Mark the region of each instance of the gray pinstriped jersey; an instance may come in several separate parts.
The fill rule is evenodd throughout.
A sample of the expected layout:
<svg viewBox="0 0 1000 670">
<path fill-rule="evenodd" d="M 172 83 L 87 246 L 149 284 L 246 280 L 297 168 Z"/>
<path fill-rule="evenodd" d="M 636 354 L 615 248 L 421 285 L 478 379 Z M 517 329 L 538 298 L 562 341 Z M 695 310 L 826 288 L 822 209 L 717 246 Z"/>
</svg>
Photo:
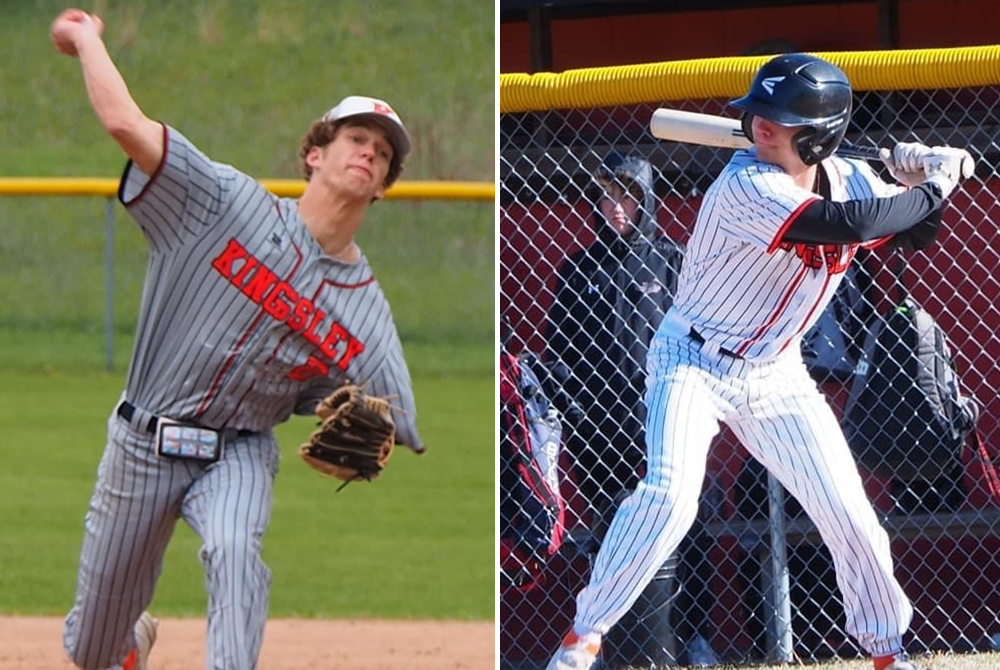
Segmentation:
<svg viewBox="0 0 1000 670">
<path fill-rule="evenodd" d="M 175 129 L 165 127 L 165 156 L 156 173 L 149 177 L 131 162 L 125 169 L 119 196 L 149 242 L 150 255 L 125 397 L 134 404 L 156 415 L 197 422 L 207 426 L 266 431 L 295 413 L 311 413 L 317 401 L 345 379 L 368 384 L 368 392 L 396 396 L 397 441 L 422 450 L 415 424 L 416 412 L 410 377 L 387 302 L 364 256 L 357 264 L 343 263 L 326 255 L 298 217 L 296 200 L 277 198 L 251 178 L 229 166 L 211 161 Z"/>
<path fill-rule="evenodd" d="M 737 151 L 705 195 L 684 259 L 673 309 L 696 327 L 700 335 L 717 346 L 749 359 L 770 359 L 799 341 L 803 333 L 813 325 L 834 293 L 859 246 L 876 247 L 882 239 L 860 245 L 814 245 L 781 243 L 781 237 L 800 211 L 819 196 L 798 186 L 780 167 L 757 160 L 754 150 Z M 833 201 L 892 196 L 902 191 L 901 187 L 884 183 L 865 162 L 831 157 L 821 163 L 818 169 L 826 170 Z"/>
</svg>

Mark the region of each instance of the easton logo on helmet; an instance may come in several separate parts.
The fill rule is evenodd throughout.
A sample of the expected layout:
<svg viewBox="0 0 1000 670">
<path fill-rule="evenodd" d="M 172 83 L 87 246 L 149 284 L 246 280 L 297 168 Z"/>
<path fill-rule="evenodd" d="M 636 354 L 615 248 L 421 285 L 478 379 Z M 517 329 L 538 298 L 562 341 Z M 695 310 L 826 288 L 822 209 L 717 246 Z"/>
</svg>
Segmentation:
<svg viewBox="0 0 1000 670">
<path fill-rule="evenodd" d="M 762 79 L 761 85 L 765 90 L 769 94 L 773 95 L 775 86 L 786 78 L 783 76 L 778 76 L 776 77 L 770 77 Z"/>
</svg>

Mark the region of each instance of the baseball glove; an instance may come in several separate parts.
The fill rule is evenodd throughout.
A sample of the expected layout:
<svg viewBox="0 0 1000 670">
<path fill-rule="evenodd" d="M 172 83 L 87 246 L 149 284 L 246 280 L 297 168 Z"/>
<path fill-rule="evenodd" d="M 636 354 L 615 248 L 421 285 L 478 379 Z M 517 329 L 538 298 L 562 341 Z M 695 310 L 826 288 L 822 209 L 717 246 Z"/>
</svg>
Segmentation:
<svg viewBox="0 0 1000 670">
<path fill-rule="evenodd" d="M 367 395 L 360 386 L 347 383 L 319 402 L 316 411 L 321 420 L 320 426 L 300 448 L 298 452 L 308 465 L 323 474 L 345 482 L 338 491 L 352 481 L 370 481 L 378 477 L 392 453 L 395 441 L 395 428 L 388 399 Z"/>
</svg>

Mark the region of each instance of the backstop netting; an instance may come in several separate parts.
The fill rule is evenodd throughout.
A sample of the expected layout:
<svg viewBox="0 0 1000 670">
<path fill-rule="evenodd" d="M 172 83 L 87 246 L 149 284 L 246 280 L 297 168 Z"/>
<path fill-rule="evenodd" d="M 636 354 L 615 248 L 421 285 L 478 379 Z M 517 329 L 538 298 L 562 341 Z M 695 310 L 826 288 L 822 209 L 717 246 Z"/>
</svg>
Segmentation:
<svg viewBox="0 0 1000 670">
<path fill-rule="evenodd" d="M 815 379 L 841 420 L 852 385 L 885 340 L 868 343 L 876 323 L 889 324 L 901 306 L 923 307 L 947 337 L 961 394 L 980 409 L 975 431 L 957 445 L 915 434 L 906 421 L 916 410 L 888 394 L 865 402 L 863 410 L 887 427 L 873 445 L 855 450 L 868 494 L 889 534 L 897 575 L 917 610 L 906 643 L 911 654 L 934 650 L 974 653 L 1000 648 L 1000 518 L 973 435 L 993 454 L 1000 448 L 1000 333 L 1000 231 L 997 128 L 1000 124 L 1000 47 L 824 55 L 844 69 L 855 87 L 855 105 L 847 141 L 887 147 L 904 140 L 969 148 L 977 162 L 976 173 L 949 198 L 936 244 L 918 253 L 881 248 L 861 254 L 820 324 L 803 339 L 803 354 Z M 575 594 L 587 581 L 596 545 L 617 493 L 634 485 L 644 466 L 633 450 L 641 417 L 617 418 L 613 405 L 632 381 L 617 374 L 620 359 L 601 361 L 629 325 L 599 306 L 581 323 L 551 316 L 561 281 L 594 243 L 595 169 L 611 153 L 642 156 L 652 164 L 659 232 L 682 246 L 688 241 L 703 194 L 733 151 L 657 140 L 648 132 L 651 115 L 658 106 L 737 117 L 727 101 L 744 93 L 764 57 L 662 63 L 550 74 L 501 76 L 499 314 L 509 325 L 507 350 L 552 363 L 551 339 L 577 342 L 564 371 L 543 384 L 550 396 L 567 391 L 578 413 L 563 417 L 558 489 L 565 503 L 566 536 L 557 552 L 524 579 L 500 574 L 500 657 L 503 668 L 542 668 L 571 624 Z M 650 667 L 660 652 L 679 665 L 708 660 L 731 663 L 858 656 L 863 652 L 844 631 L 844 617 L 829 555 L 809 520 L 724 428 L 711 449 L 699 518 L 677 556 L 677 592 L 624 620 L 605 664 Z M 501 573 L 511 570 L 506 551 L 518 542 L 529 519 L 523 491 L 511 489 L 510 436 L 502 435 Z M 640 300 L 647 283 L 622 289 L 626 300 Z M 607 420 L 595 417 L 594 404 L 606 407 Z M 599 289 L 575 279 L 577 292 Z M 574 378 L 574 370 L 590 370 L 588 378 Z M 607 270 L 606 259 L 589 261 Z"/>
</svg>

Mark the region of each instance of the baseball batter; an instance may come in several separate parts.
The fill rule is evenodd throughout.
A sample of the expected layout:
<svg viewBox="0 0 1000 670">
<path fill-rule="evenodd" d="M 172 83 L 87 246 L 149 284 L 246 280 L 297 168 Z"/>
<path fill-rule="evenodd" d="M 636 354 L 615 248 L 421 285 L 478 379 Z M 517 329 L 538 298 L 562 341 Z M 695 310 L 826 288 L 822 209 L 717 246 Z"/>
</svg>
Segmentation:
<svg viewBox="0 0 1000 670">
<path fill-rule="evenodd" d="M 578 596 L 574 627 L 548 666 L 549 670 L 589 669 L 599 652 L 601 637 L 634 602 L 663 561 L 673 553 L 695 519 L 710 443 L 725 421 L 752 455 L 773 473 L 813 519 L 833 557 L 846 611 L 846 628 L 873 657 L 875 670 L 915 670 L 903 652 L 903 636 L 911 620 L 912 606 L 894 577 L 888 539 L 869 502 L 851 454 L 834 415 L 801 361 L 799 341 L 828 303 L 858 247 L 890 243 L 918 249 L 934 241 L 943 202 L 958 181 L 961 151 L 906 143 L 883 157 L 892 174 L 909 188 L 883 183 L 865 163 L 832 157 L 851 116 L 852 92 L 846 76 L 830 63 L 808 55 L 792 54 L 772 58 L 757 74 L 747 95 L 732 103 L 743 111 L 743 127 L 756 146 L 736 154 L 704 196 L 681 272 L 676 300 L 659 328 L 647 358 L 647 434 L 648 474 L 616 514 L 597 557 L 589 584 Z"/>
<path fill-rule="evenodd" d="M 276 198 L 244 173 L 209 159 L 178 131 L 146 117 L 132 99 L 101 39 L 103 24 L 98 17 L 70 8 L 55 19 L 50 33 L 58 51 L 79 58 L 90 101 L 101 123 L 129 157 L 118 195 L 148 241 L 150 255 L 127 384 L 108 421 L 108 439 L 86 520 L 75 602 L 65 621 L 64 645 L 78 668 L 145 669 L 157 624 L 145 611 L 152 598 L 164 554 L 177 520 L 184 519 L 199 535 L 208 596 L 206 668 L 244 670 L 256 667 L 267 613 L 270 573 L 261 559 L 262 541 L 269 522 L 279 451 L 272 429 L 294 413 L 311 414 L 318 400 L 346 380 L 367 383 L 370 393 L 394 396 L 397 441 L 421 452 L 411 381 L 388 305 L 354 237 L 367 209 L 398 177 L 411 143 L 399 116 L 383 101 L 361 96 L 347 97 L 312 125 L 302 143 L 301 154 L 307 185 L 299 201 Z"/>
</svg>

